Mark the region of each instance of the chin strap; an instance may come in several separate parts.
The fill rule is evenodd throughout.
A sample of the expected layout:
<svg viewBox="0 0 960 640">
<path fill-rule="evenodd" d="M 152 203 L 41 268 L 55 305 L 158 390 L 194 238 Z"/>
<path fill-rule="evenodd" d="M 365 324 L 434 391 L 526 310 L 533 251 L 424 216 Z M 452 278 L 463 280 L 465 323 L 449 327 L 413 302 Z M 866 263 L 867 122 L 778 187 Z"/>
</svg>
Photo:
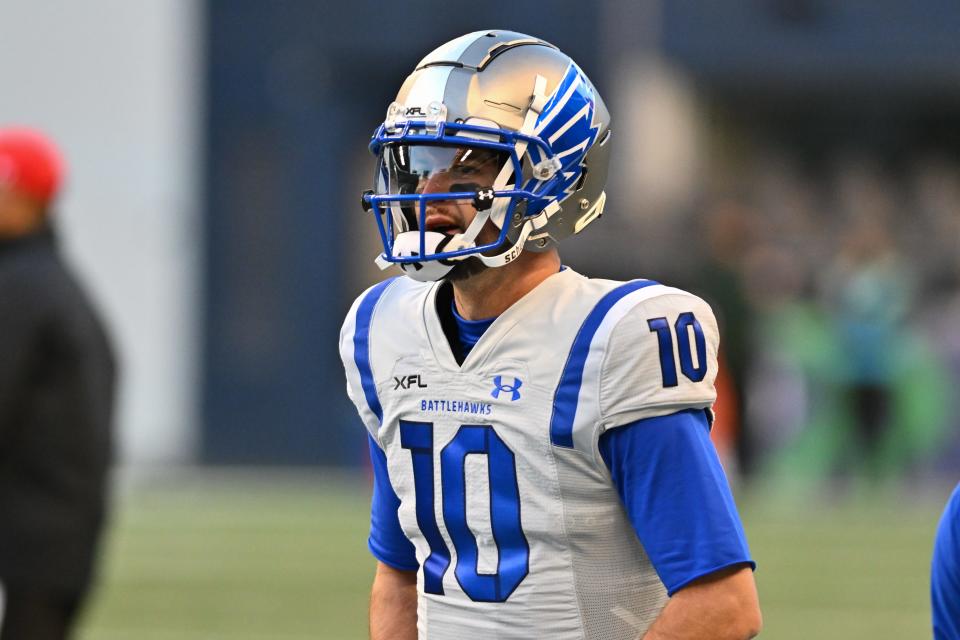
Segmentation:
<svg viewBox="0 0 960 640">
<path fill-rule="evenodd" d="M 505 251 L 499 254 L 492 256 L 487 256 L 480 254 L 473 255 L 484 264 L 489 267 L 501 267 L 516 260 L 521 254 L 523 250 L 523 246 L 533 229 L 532 220 L 528 220 L 524 224 L 516 243 Z"/>
<path fill-rule="evenodd" d="M 502 253 L 493 256 L 473 255 L 488 267 L 500 267 L 516 260 L 523 252 L 525 243 L 531 234 L 544 228 L 548 223 L 550 216 L 560 209 L 559 204 L 554 201 L 547 205 L 541 213 L 536 216 L 525 221 L 515 244 Z"/>
<path fill-rule="evenodd" d="M 453 236 L 447 246 L 447 251 L 452 251 L 469 248 L 476 246 L 475 240 L 490 217 L 490 211 L 482 211 L 477 213 L 472 221 L 464 232 Z M 450 258 L 450 260 L 461 260 L 469 256 L 468 255 Z M 495 185 L 494 189 L 500 188 Z"/>
</svg>

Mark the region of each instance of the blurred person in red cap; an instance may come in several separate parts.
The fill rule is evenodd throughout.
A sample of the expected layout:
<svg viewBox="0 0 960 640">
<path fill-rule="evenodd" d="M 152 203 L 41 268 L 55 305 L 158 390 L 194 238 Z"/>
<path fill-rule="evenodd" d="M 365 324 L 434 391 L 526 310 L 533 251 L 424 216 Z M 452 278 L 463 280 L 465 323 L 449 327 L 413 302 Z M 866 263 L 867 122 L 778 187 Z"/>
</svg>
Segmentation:
<svg viewBox="0 0 960 640">
<path fill-rule="evenodd" d="M 93 577 L 97 546 L 106 512 L 106 483 L 111 451 L 111 419 L 115 382 L 114 358 L 103 325 L 57 250 L 50 211 L 63 181 L 64 165 L 56 146 L 41 133 L 25 128 L 0 128 L 0 392 L 0 582 L 3 588 L 3 608 L 0 640 L 51 640 L 67 638 Z"/>
</svg>

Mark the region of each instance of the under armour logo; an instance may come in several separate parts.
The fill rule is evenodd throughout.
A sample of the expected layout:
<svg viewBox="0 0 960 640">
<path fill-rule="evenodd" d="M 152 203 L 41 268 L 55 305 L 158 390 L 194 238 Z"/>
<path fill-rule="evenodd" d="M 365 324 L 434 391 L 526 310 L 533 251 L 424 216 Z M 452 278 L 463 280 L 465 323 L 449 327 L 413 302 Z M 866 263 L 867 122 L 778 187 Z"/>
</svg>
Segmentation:
<svg viewBox="0 0 960 640">
<path fill-rule="evenodd" d="M 488 209 L 493 205 L 495 194 L 494 189 L 480 189 L 476 191 L 474 198 L 474 206 L 479 211 L 483 211 Z"/>
<path fill-rule="evenodd" d="M 518 378 L 514 378 L 514 383 L 511 385 L 502 383 L 502 376 L 497 376 L 492 379 L 495 387 L 491 394 L 493 398 L 498 399 L 501 392 L 507 392 L 512 394 L 511 401 L 516 401 L 520 399 L 519 389 L 522 385 L 522 381 Z"/>
<path fill-rule="evenodd" d="M 421 270 L 424 266 L 418 262 L 412 263 L 400 263 L 400 268 L 405 272 L 409 271 L 412 266 L 415 272 Z M 407 257 L 420 256 L 419 252 L 415 251 L 411 251 L 409 256 L 403 256 L 401 253 L 401 257 Z"/>
</svg>

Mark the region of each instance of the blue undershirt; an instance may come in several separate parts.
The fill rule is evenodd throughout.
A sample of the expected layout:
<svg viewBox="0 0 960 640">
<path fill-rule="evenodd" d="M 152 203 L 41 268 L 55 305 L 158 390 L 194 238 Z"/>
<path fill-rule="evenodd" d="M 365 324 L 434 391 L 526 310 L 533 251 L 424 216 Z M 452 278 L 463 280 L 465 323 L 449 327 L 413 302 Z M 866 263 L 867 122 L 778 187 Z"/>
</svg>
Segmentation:
<svg viewBox="0 0 960 640">
<path fill-rule="evenodd" d="M 709 436 L 710 427 L 705 410 L 685 410 L 673 414 L 640 420 L 610 429 L 599 438 L 599 449 L 628 516 L 650 560 L 670 595 L 696 579 L 730 566 L 745 564 L 753 567 L 743 530 L 727 481 Z M 374 556 L 386 564 L 402 570 L 418 569 L 414 547 L 402 532 L 397 514 L 400 502 L 388 478 L 386 456 L 371 436 L 369 445 L 374 474 L 374 484 L 369 547 Z M 496 318 L 473 321 L 463 319 L 451 305 L 465 357 Z"/>
<path fill-rule="evenodd" d="M 400 501 L 389 481 L 386 456 L 374 439 L 368 433 L 368 443 L 374 478 L 371 511 L 371 525 L 368 546 L 372 554 L 382 562 L 400 570 L 416 570 L 419 566 L 413 545 L 401 530 L 397 513 L 400 505 Z"/>
<path fill-rule="evenodd" d="M 599 439 L 599 449 L 630 520 L 648 556 L 670 595 L 698 578 L 733 565 L 748 564 L 754 569 L 742 525 L 728 483 L 709 435 L 710 427 L 705 410 L 689 409 L 672 414 L 644 419 L 606 431 Z"/>
<path fill-rule="evenodd" d="M 458 336 L 464 359 L 476 344 L 484 333 L 496 319 L 497 317 L 473 321 L 465 319 L 458 313 L 456 306 L 455 301 L 451 301 L 451 309 L 458 328 Z"/>
<path fill-rule="evenodd" d="M 945 509 L 939 524 L 935 542 L 931 571 L 931 595 L 933 634 L 934 640 L 960 640 L 960 485 L 954 491 Z"/>
</svg>

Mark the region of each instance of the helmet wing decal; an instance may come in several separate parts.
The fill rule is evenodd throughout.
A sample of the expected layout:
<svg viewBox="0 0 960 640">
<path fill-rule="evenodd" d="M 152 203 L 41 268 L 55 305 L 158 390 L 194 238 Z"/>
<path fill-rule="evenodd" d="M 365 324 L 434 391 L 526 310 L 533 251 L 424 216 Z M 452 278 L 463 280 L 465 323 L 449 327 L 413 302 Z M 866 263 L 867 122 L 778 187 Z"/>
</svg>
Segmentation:
<svg viewBox="0 0 960 640">
<path fill-rule="evenodd" d="M 574 63 L 568 67 L 566 74 L 540 115 L 535 131 L 548 141 L 555 157 L 561 161 L 563 165 L 561 191 L 567 195 L 571 194 L 582 173 L 581 163 L 586 153 L 595 142 L 599 132 L 599 124 L 595 122 L 596 100 L 591 86 L 581 71 Z"/>
<path fill-rule="evenodd" d="M 538 118 L 535 133 L 541 134 L 546 127 L 563 111 L 574 92 L 580 83 L 580 75 L 577 69 L 572 63 L 568 68 L 563 79 L 547 102 Z"/>
</svg>

